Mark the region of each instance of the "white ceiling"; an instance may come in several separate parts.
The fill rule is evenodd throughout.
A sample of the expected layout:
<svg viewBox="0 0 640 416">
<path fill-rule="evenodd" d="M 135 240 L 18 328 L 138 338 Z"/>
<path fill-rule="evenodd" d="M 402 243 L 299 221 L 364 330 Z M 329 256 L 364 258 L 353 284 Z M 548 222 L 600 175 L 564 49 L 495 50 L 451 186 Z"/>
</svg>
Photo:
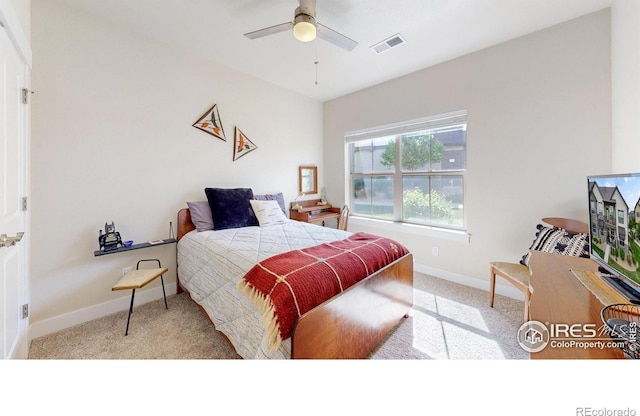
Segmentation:
<svg viewBox="0 0 640 416">
<path fill-rule="evenodd" d="M 289 31 L 254 40 L 246 38 L 244 33 L 293 20 L 294 11 L 298 4 L 298 0 L 59 0 L 72 6 L 100 16 L 132 31 L 214 61 L 320 101 L 324 101 L 530 33 L 610 6 L 614 0 L 317 0 L 316 21 L 359 42 L 358 46 L 350 53 L 319 38 L 306 44 L 295 40 Z M 408 42 L 377 56 L 369 47 L 399 32 Z"/>
</svg>

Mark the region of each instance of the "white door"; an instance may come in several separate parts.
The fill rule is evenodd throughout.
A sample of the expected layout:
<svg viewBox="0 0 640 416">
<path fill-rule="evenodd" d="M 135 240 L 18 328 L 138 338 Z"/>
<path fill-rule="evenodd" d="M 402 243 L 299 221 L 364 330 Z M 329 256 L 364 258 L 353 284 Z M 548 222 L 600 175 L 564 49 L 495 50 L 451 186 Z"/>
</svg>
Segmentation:
<svg viewBox="0 0 640 416">
<path fill-rule="evenodd" d="M 27 139 L 28 135 L 27 114 L 27 105 L 23 104 L 23 91 L 26 87 L 27 67 L 23 62 L 3 27 L 0 42 L 0 214 L 0 287 L 1 317 L 0 330 L 2 334 L 0 349 L 3 358 L 26 358 L 28 351 L 28 313 L 23 312 L 28 304 L 27 251 L 26 246 L 28 238 L 26 234 L 20 239 L 21 234 L 27 231 L 26 208 L 23 204 L 27 189 Z"/>
</svg>

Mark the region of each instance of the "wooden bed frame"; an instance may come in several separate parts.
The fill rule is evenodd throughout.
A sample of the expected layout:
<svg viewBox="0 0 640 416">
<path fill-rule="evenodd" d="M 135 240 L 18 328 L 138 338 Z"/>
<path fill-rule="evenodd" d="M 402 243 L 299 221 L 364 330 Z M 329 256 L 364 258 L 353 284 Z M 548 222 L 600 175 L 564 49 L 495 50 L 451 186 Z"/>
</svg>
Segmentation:
<svg viewBox="0 0 640 416">
<path fill-rule="evenodd" d="M 413 254 L 407 254 L 338 295 L 332 298 L 303 315 L 296 324 L 291 341 L 291 358 L 298 359 L 302 358 L 311 359 L 329 358 L 336 359 L 367 358 L 374 350 L 408 313 L 413 304 Z M 192 222 L 189 209 L 185 208 L 178 211 L 177 224 L 177 237 L 179 241 L 186 233 L 196 229 Z M 179 276 L 179 266 L 177 263 L 177 293 L 183 292 Z"/>
</svg>

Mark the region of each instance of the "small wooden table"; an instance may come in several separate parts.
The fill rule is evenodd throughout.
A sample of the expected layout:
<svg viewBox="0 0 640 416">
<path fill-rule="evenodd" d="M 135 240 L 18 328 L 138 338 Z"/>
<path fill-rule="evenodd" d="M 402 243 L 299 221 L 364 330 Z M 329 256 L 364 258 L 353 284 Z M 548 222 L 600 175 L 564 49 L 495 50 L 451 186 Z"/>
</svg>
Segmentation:
<svg viewBox="0 0 640 416">
<path fill-rule="evenodd" d="M 127 321 L 125 336 L 128 335 L 129 324 L 134 302 L 135 290 L 143 287 L 154 280 L 159 277 L 161 278 L 164 300 L 166 310 L 168 308 L 164 283 L 162 275 L 168 271 L 168 269 L 160 267 L 160 261 L 157 259 L 139 260 L 136 269 L 128 272 L 112 287 L 112 291 L 121 290 L 132 290 L 130 306 Z M 157 261 L 159 268 L 139 269 L 140 263 L 147 261 Z"/>
<path fill-rule="evenodd" d="M 290 218 L 299 221 L 311 223 L 321 223 L 323 226 L 327 220 L 337 220 L 340 216 L 340 208 L 329 205 L 319 205 L 320 199 L 310 200 L 292 202 L 290 210 Z"/>
<path fill-rule="evenodd" d="M 600 331 L 603 326 L 601 315 L 601 310 L 605 307 L 595 295 L 573 274 L 572 269 L 583 271 L 595 272 L 599 269 L 597 263 L 590 259 L 564 255 L 548 253 L 532 250 L 529 265 L 531 272 L 530 283 L 533 289 L 530 304 L 530 320 L 543 323 L 569 325 L 577 324 L 577 331 L 586 323 Z M 574 347 L 552 348 L 546 348 L 530 355 L 530 359 L 610 359 L 625 358 L 621 350 L 617 348 L 584 348 L 578 345 Z M 598 337 L 607 338 L 606 334 L 598 332 Z"/>
</svg>

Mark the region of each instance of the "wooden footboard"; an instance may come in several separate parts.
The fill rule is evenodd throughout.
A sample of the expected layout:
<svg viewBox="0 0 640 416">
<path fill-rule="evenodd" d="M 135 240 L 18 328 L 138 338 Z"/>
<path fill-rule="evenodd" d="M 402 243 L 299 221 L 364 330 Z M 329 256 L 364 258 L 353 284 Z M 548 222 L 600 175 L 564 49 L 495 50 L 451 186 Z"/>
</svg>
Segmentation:
<svg viewBox="0 0 640 416">
<path fill-rule="evenodd" d="M 292 338 L 292 359 L 307 358 L 316 359 L 323 358 L 345 359 L 354 358 L 366 358 L 398 323 L 403 317 L 407 316 L 413 303 L 413 256 L 408 254 L 345 291 L 303 315 L 297 322 Z"/>
<path fill-rule="evenodd" d="M 338 295 L 313 309 L 299 319 L 293 331 L 291 356 L 295 359 L 318 359 L 322 358 L 337 359 L 367 358 L 371 353 L 398 323 L 402 318 L 407 316 L 413 303 L 413 255 L 407 254 Z M 178 212 L 177 237 L 179 241 L 185 234 L 194 229 L 189 210 L 185 208 Z M 177 293 L 181 293 L 183 289 L 180 284 L 179 266 L 177 262 Z"/>
</svg>

